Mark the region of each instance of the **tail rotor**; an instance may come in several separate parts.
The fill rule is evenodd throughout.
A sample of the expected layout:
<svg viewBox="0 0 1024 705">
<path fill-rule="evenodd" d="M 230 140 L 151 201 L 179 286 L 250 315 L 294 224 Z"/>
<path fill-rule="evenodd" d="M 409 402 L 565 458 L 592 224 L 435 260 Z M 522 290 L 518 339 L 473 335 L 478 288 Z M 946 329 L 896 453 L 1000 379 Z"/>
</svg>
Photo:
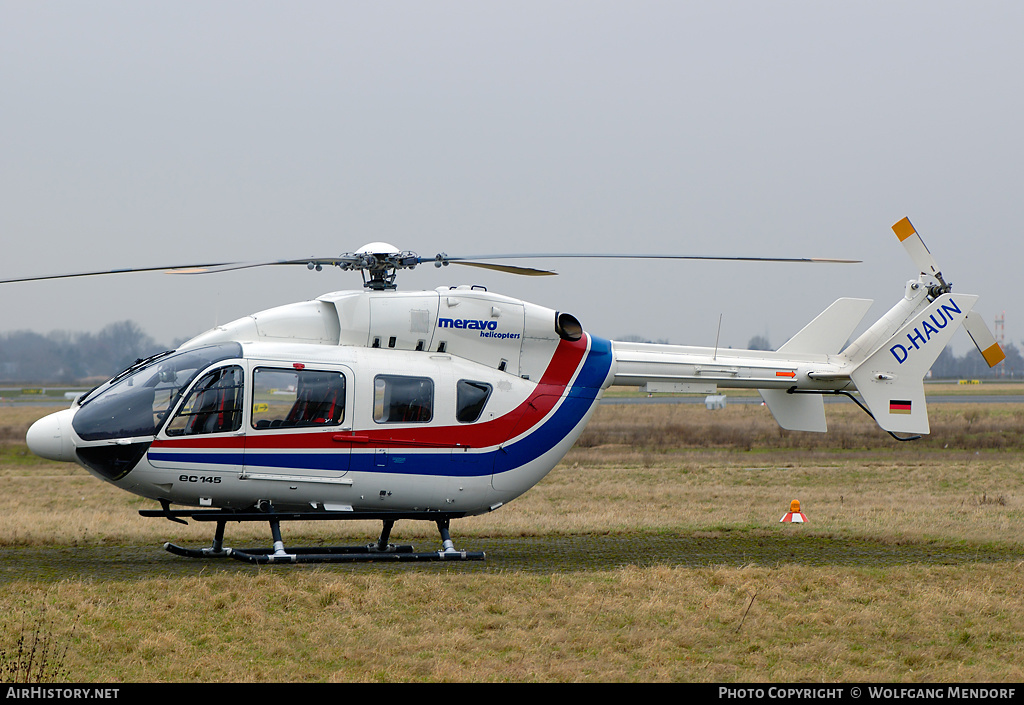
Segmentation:
<svg viewBox="0 0 1024 705">
<path fill-rule="evenodd" d="M 952 291 L 952 286 L 945 281 L 936 261 L 909 219 L 905 217 L 891 227 L 921 273 L 934 279 L 936 283 L 931 286 L 929 293 L 932 299 Z M 978 313 L 971 311 L 964 321 L 964 327 L 989 367 L 993 367 L 1006 358 L 1005 354 L 983 318 Z"/>
</svg>

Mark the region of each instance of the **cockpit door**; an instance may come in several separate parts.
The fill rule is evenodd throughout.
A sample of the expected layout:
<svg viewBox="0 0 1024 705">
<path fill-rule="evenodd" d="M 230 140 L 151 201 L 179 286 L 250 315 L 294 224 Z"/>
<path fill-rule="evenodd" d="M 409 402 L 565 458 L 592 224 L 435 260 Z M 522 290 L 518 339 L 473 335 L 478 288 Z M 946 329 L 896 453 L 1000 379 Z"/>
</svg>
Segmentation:
<svg viewBox="0 0 1024 705">
<path fill-rule="evenodd" d="M 214 474 L 241 472 L 244 446 L 244 369 L 238 364 L 218 366 L 204 373 L 192 386 L 148 451 L 148 460 L 154 467 L 180 469 L 184 476 L 202 478 L 194 481 L 215 483 Z"/>
</svg>

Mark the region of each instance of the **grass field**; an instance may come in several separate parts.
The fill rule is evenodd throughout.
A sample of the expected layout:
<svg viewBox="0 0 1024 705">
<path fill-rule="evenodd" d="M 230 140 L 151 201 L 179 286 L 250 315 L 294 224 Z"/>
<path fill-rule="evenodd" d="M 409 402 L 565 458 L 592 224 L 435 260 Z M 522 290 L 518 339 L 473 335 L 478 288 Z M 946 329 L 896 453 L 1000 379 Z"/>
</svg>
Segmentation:
<svg viewBox="0 0 1024 705">
<path fill-rule="evenodd" d="M 136 510 L 155 506 L 97 481 L 76 466 L 50 463 L 29 455 L 21 440 L 25 426 L 49 408 L 0 407 L 0 609 L 0 665 L 5 679 L 91 682 L 216 681 L 736 681 L 1018 682 L 1024 679 L 1024 608 L 1019 590 L 1024 557 L 1024 406 L 959 404 L 932 405 L 933 435 L 907 444 L 893 441 L 851 404 L 828 406 L 830 435 L 780 432 L 763 406 L 738 404 L 713 412 L 699 405 L 602 405 L 578 445 L 549 477 L 522 498 L 493 514 L 453 523 L 457 546 L 489 551 L 485 564 L 256 566 L 177 558 L 159 549 L 164 540 L 206 546 L 210 528 L 141 519 Z M 378 525 L 285 525 L 289 544 L 369 540 Z M 398 523 L 393 539 L 432 549 L 438 543 L 433 527 Z M 227 530 L 231 545 L 266 545 L 267 528 L 238 525 Z M 808 525 L 779 524 L 792 499 L 800 499 Z"/>
</svg>

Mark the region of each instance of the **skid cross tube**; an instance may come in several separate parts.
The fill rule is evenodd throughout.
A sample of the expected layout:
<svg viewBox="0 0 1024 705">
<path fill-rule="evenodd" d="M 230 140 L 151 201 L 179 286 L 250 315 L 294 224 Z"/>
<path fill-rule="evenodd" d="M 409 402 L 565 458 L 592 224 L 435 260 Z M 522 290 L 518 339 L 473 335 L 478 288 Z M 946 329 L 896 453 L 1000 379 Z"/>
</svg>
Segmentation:
<svg viewBox="0 0 1024 705">
<path fill-rule="evenodd" d="M 186 518 L 217 523 L 212 547 L 196 549 L 183 547 L 169 542 L 164 544 L 164 549 L 179 556 L 196 558 L 225 557 L 255 564 L 288 563 L 323 563 L 401 561 L 416 562 L 485 560 L 485 553 L 456 550 L 450 535 L 450 519 L 465 516 L 460 513 L 436 512 L 277 512 L 272 509 L 238 512 L 222 510 L 171 510 L 165 503 L 163 510 L 140 510 L 140 516 L 165 518 L 182 524 Z M 285 548 L 280 526 L 282 520 L 382 520 L 382 530 L 376 542 L 364 545 Z M 435 522 L 442 540 L 442 549 L 437 551 L 417 552 L 412 545 L 399 545 L 388 543 L 395 523 L 398 519 L 429 520 Z M 228 521 L 260 521 L 269 523 L 272 539 L 272 548 L 241 549 L 225 548 L 223 544 L 225 527 Z"/>
</svg>

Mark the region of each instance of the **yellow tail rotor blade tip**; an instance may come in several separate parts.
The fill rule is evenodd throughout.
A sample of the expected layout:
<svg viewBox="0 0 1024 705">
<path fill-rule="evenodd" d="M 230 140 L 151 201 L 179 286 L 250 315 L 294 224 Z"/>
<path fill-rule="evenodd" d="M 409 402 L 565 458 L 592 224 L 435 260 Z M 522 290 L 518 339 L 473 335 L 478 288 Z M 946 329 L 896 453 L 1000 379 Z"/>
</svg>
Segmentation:
<svg viewBox="0 0 1024 705">
<path fill-rule="evenodd" d="M 1004 360 L 1006 356 L 999 344 L 995 343 L 982 352 L 983 357 L 989 366 L 993 367 L 1003 360 Z"/>
<path fill-rule="evenodd" d="M 916 231 L 907 217 L 904 218 L 892 226 L 893 231 L 897 235 L 898 239 L 902 242 L 916 233 Z"/>
</svg>

